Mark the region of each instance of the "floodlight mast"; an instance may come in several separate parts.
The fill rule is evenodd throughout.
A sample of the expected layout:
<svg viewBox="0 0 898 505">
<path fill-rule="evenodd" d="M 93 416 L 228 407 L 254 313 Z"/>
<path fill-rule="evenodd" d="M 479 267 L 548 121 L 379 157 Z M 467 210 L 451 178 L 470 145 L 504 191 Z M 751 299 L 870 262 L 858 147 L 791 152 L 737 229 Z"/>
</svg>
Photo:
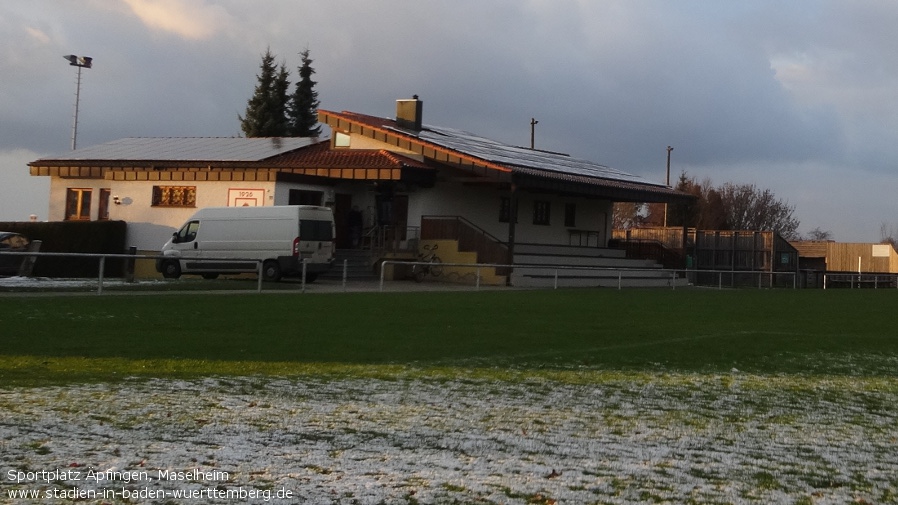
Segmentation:
<svg viewBox="0 0 898 505">
<path fill-rule="evenodd" d="M 667 148 L 667 156 L 666 185 L 670 188 L 670 170 L 671 156 L 671 152 L 674 148 L 670 144 Z M 666 229 L 668 218 L 668 203 L 664 203 L 664 223 L 663 225 Z"/>
<path fill-rule="evenodd" d="M 77 131 L 80 95 L 81 69 L 84 68 L 91 68 L 93 58 L 73 55 L 65 55 L 64 58 L 69 61 L 71 66 L 76 66 L 78 69 L 77 76 L 76 93 L 74 109 L 72 140 L 72 150 L 76 150 L 77 140 Z"/>
</svg>

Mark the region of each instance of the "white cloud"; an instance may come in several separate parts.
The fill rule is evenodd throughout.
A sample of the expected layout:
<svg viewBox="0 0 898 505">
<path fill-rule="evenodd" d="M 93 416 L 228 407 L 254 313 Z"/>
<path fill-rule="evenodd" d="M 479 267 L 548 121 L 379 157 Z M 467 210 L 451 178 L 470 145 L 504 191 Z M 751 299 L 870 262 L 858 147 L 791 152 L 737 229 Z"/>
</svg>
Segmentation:
<svg viewBox="0 0 898 505">
<path fill-rule="evenodd" d="M 183 0 L 123 0 L 148 28 L 173 33 L 188 39 L 199 40 L 211 38 L 215 34 L 223 27 L 229 23 L 230 15 L 220 6 L 208 5 L 202 2 L 194 2 Z"/>
<path fill-rule="evenodd" d="M 38 42 L 42 44 L 50 44 L 51 39 L 46 33 L 41 30 L 37 28 L 31 27 L 26 27 L 25 29 L 27 34 L 32 38 Z"/>
</svg>

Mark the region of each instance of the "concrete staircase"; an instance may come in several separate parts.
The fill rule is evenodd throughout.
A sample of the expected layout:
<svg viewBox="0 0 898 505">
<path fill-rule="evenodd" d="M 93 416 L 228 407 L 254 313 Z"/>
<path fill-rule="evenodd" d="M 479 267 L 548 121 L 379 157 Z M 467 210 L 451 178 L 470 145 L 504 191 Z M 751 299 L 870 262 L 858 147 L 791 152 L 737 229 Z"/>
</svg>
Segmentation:
<svg viewBox="0 0 898 505">
<path fill-rule="evenodd" d="M 557 281 L 557 287 L 663 287 L 686 286 L 686 279 L 674 279 L 670 271 L 662 270 L 661 265 L 651 260 L 633 259 L 626 258 L 626 252 L 622 250 L 602 248 L 554 245 L 526 244 L 516 244 L 514 258 L 515 269 L 510 280 L 515 287 L 554 287 Z"/>
<path fill-rule="evenodd" d="M 673 279 L 670 270 L 663 270 L 659 263 L 649 260 L 626 258 L 626 251 L 615 249 L 556 245 L 517 244 L 515 248 L 514 269 L 511 279 L 512 286 L 528 288 L 553 288 L 556 284 L 556 274 L 558 287 L 676 287 L 688 285 L 686 279 L 679 278 Z M 372 267 L 370 250 L 336 250 L 334 268 L 330 271 L 320 275 L 320 279 L 341 281 L 343 277 L 344 260 L 347 266 L 347 281 L 375 281 L 380 279 Z M 439 253 L 444 256 L 443 261 L 453 263 L 476 262 L 474 253 L 468 253 L 469 258 L 462 253 L 450 254 L 449 241 L 440 241 Z M 461 282 L 474 274 L 464 271 L 464 267 L 457 267 L 453 270 L 447 267 L 443 277 L 432 280 L 447 282 Z M 491 272 L 484 268 L 481 281 L 485 285 L 493 284 Z M 495 279 L 505 279 L 500 276 Z"/>
<path fill-rule="evenodd" d="M 358 281 L 373 281 L 378 279 L 371 264 L 371 251 L 367 250 L 351 249 L 338 249 L 335 253 L 335 260 L 333 268 L 330 271 L 320 275 L 318 278 L 332 280 L 343 280 L 344 261 L 346 262 L 347 280 Z"/>
</svg>

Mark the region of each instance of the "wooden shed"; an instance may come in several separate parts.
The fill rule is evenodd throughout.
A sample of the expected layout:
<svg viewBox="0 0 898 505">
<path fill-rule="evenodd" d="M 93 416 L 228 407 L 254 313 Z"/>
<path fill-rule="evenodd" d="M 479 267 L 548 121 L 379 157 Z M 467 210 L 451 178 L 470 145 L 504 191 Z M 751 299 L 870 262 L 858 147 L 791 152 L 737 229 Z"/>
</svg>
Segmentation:
<svg viewBox="0 0 898 505">
<path fill-rule="evenodd" d="M 824 271 L 828 273 L 869 273 L 892 274 L 898 273 L 898 252 L 889 244 L 857 243 L 842 243 L 831 241 L 795 241 L 791 243 L 799 252 L 801 269 L 818 269 L 822 266 Z"/>
</svg>

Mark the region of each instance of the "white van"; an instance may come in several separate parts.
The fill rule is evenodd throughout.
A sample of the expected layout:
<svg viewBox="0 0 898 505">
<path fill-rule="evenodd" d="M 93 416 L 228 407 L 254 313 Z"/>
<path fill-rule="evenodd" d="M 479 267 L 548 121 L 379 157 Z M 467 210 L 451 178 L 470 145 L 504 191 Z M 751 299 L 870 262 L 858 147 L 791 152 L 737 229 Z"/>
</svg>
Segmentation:
<svg viewBox="0 0 898 505">
<path fill-rule="evenodd" d="M 283 276 L 302 274 L 302 262 L 306 260 L 306 280 L 310 282 L 333 266 L 335 247 L 335 226 L 332 208 L 318 206 L 294 205 L 289 206 L 233 207 L 205 208 L 198 210 L 162 248 L 164 258 L 156 260 L 156 269 L 167 278 L 178 278 L 182 274 L 199 274 L 206 278 L 214 278 L 223 273 L 258 272 L 258 261 L 262 261 L 262 272 L 264 280 L 277 281 Z"/>
</svg>

